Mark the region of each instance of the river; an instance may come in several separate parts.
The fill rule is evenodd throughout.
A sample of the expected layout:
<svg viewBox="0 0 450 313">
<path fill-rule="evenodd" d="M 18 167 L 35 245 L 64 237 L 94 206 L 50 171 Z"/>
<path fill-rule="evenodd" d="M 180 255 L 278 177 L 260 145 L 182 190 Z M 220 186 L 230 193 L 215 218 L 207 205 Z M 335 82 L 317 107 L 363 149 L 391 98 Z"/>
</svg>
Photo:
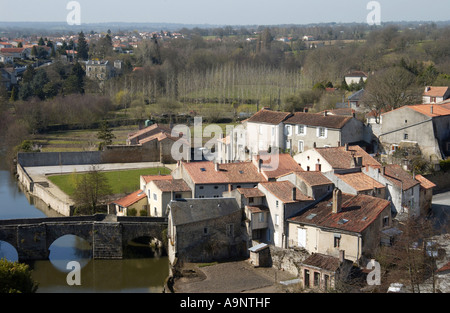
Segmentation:
<svg viewBox="0 0 450 313">
<path fill-rule="evenodd" d="M 159 251 L 152 250 L 148 245 L 140 243 L 133 243 L 124 250 L 125 258 L 121 260 L 92 260 L 89 243 L 76 236 L 68 235 L 58 238 L 50 247 L 49 260 L 37 261 L 29 263 L 33 271 L 33 279 L 39 284 L 38 293 L 50 293 L 59 292 L 76 293 L 113 292 L 136 293 L 158 293 L 162 292 L 165 280 L 169 273 L 169 265 L 168 258 Z M 0 154 L 0 219 L 30 218 L 39 217 L 60 216 L 56 212 L 50 209 L 41 201 L 32 197 L 28 194 L 23 192 L 5 165 L 4 156 Z M 66 269 L 69 261 L 76 261 L 81 265 L 80 278 L 80 285 L 73 284 L 69 285 L 67 279 L 73 268 Z M 17 252 L 13 247 L 4 241 L 0 241 L 0 258 L 5 258 L 11 261 L 17 261 Z"/>
</svg>

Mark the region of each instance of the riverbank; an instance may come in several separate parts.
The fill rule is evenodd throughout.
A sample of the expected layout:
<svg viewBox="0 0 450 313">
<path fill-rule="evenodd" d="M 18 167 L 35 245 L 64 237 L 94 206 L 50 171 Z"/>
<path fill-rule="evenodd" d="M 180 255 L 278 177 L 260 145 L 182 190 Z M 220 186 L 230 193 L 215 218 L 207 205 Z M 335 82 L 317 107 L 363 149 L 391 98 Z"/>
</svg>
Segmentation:
<svg viewBox="0 0 450 313">
<path fill-rule="evenodd" d="M 225 262 L 208 264 L 196 263 L 185 263 L 180 271 L 181 277 L 174 278 L 173 285 L 173 291 L 176 293 L 281 293 L 286 292 L 285 286 L 281 285 L 279 281 L 284 281 L 294 279 L 293 275 L 287 272 L 271 267 L 255 267 L 246 260 L 240 260 L 236 261 L 229 261 Z"/>
</svg>

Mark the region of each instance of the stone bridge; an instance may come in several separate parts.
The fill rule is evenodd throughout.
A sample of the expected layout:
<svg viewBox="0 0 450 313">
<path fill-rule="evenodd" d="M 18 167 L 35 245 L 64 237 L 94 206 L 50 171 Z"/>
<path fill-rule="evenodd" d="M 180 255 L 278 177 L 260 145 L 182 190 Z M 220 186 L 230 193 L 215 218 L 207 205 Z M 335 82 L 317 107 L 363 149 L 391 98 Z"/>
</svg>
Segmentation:
<svg viewBox="0 0 450 313">
<path fill-rule="evenodd" d="M 0 220 L 0 240 L 7 242 L 16 248 L 18 255 L 19 261 L 37 260 L 48 259 L 50 245 L 57 239 L 65 235 L 74 235 L 84 239 L 89 243 L 92 249 L 92 257 L 95 259 L 121 259 L 123 256 L 123 249 L 130 240 L 141 237 L 151 237 L 163 241 L 163 230 L 167 229 L 167 218 L 145 217 L 120 217 L 112 215 L 100 214 L 90 216 L 57 217 L 18 219 Z"/>
</svg>

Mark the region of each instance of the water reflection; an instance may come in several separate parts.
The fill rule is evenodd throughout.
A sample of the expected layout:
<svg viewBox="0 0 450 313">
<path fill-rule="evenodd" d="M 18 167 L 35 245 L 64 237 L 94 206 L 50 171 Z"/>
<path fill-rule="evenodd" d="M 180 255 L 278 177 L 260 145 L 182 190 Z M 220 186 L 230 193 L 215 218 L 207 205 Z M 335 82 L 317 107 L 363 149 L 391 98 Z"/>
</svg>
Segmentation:
<svg viewBox="0 0 450 313">
<path fill-rule="evenodd" d="M 67 263 L 71 261 L 76 261 L 80 264 L 82 268 L 89 262 L 92 257 L 92 249 L 90 244 L 85 240 L 77 236 L 73 235 L 66 235 L 59 238 L 53 242 L 49 248 L 50 251 L 49 256 L 49 260 L 59 271 L 66 272 L 71 271 L 67 269 Z"/>
</svg>

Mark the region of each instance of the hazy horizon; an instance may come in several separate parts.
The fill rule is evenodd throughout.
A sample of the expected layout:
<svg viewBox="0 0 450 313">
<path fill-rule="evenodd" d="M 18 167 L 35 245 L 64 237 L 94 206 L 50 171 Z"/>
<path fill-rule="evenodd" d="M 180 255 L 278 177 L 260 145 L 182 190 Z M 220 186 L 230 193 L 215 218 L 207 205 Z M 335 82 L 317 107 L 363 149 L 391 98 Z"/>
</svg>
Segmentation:
<svg viewBox="0 0 450 313">
<path fill-rule="evenodd" d="M 274 25 L 293 24 L 300 25 L 330 23 L 366 23 L 368 14 L 372 11 L 366 6 L 372 1 L 360 0 L 324 0 L 312 2 L 303 0 L 246 0 L 242 1 L 232 0 L 223 1 L 213 0 L 152 0 L 129 0 L 125 2 L 118 0 L 98 0 L 94 1 L 78 0 L 80 7 L 80 16 L 81 24 L 127 23 L 150 23 L 208 25 Z M 450 6 L 450 0 L 430 0 L 426 2 L 417 0 L 379 0 L 380 10 L 380 19 L 382 23 L 397 22 L 444 22 L 449 20 L 448 13 Z M 51 0 L 18 0 L 11 2 L 0 0 L 1 22 L 65 22 L 70 11 L 66 5 L 71 1 Z"/>
</svg>

